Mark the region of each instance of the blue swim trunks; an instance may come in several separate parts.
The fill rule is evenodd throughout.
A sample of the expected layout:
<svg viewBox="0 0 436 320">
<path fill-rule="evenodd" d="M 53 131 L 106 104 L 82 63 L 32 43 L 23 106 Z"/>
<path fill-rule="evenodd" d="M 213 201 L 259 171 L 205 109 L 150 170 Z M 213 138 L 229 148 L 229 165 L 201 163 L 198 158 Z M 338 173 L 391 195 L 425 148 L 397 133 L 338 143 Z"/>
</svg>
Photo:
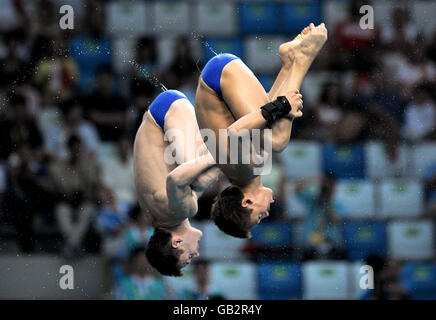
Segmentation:
<svg viewBox="0 0 436 320">
<path fill-rule="evenodd" d="M 158 125 L 164 130 L 164 122 L 165 116 L 173 102 L 179 99 L 187 98 L 182 92 L 175 90 L 168 90 L 159 94 L 151 104 L 148 109 L 152 115 Z"/>
<path fill-rule="evenodd" d="M 203 69 L 201 75 L 204 82 L 212 89 L 218 94 L 218 96 L 222 98 L 222 94 L 220 85 L 220 81 L 223 68 L 230 62 L 236 59 L 240 58 L 236 56 L 231 54 L 223 53 L 216 56 L 209 60 Z"/>
</svg>

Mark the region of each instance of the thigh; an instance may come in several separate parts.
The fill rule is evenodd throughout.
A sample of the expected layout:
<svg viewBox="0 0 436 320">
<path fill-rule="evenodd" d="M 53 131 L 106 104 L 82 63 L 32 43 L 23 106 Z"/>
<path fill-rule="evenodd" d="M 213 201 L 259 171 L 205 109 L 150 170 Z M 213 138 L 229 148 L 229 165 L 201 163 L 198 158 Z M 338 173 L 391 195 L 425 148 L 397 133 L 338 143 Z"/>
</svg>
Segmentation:
<svg viewBox="0 0 436 320">
<path fill-rule="evenodd" d="M 222 73 L 220 83 L 223 99 L 235 118 L 238 119 L 247 114 L 257 110 L 269 101 L 266 91 L 251 70 L 239 59 L 232 61 L 225 66 Z"/>
<path fill-rule="evenodd" d="M 175 151 L 174 155 L 175 155 L 177 163 L 180 164 L 194 159 L 205 152 L 205 146 L 201 137 L 193 105 L 186 99 L 179 99 L 172 104 L 165 117 L 165 124 L 164 129 L 165 133 L 165 137 L 170 143 L 171 148 Z"/>
</svg>

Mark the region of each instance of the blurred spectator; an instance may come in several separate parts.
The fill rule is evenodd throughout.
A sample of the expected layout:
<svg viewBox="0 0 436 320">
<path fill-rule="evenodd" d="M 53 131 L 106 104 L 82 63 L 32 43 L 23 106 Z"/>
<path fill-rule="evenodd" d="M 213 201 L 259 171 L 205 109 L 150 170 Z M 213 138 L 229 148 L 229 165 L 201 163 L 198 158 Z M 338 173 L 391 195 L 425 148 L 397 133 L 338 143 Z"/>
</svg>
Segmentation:
<svg viewBox="0 0 436 320">
<path fill-rule="evenodd" d="M 145 80 L 150 81 L 150 78 L 157 79 L 157 52 L 156 39 L 152 37 L 143 37 L 138 39 L 136 47 L 136 58 L 135 60 L 136 64 L 132 68 L 132 74 L 133 81 L 141 81 Z"/>
<path fill-rule="evenodd" d="M 6 53 L 4 57 L 0 58 L 0 87 L 6 87 L 16 85 L 22 82 L 26 72 L 26 67 L 24 59 L 22 54 L 20 54 L 20 44 L 24 37 L 22 30 L 17 29 L 4 34 L 3 36 L 6 47 Z"/>
<path fill-rule="evenodd" d="M 363 5 L 370 5 L 371 1 L 359 0 L 352 0 L 349 7 L 350 9 L 350 15 L 338 23 L 333 33 L 333 36 L 331 40 L 334 44 L 333 49 L 335 61 L 332 65 L 337 69 L 342 70 L 344 69 L 349 70 L 349 69 L 361 72 L 365 72 L 371 69 L 374 63 L 375 57 L 374 47 L 379 43 L 379 34 L 378 27 L 375 23 L 374 28 L 362 29 L 360 25 L 361 16 L 360 9 Z"/>
<path fill-rule="evenodd" d="M 383 45 L 392 50 L 402 50 L 406 46 L 414 43 L 418 35 L 418 31 L 416 25 L 411 21 L 410 17 L 410 13 L 407 7 L 394 7 L 391 12 L 391 23 L 381 29 L 381 41 Z"/>
<path fill-rule="evenodd" d="M 96 124 L 101 139 L 105 141 L 116 141 L 123 132 L 125 127 L 126 113 L 127 106 L 124 98 L 115 92 L 114 83 L 114 75 L 112 67 L 108 65 L 106 65 L 99 68 L 96 75 L 97 85 L 96 90 L 85 98 L 85 106 L 90 120 Z"/>
<path fill-rule="evenodd" d="M 193 264 L 193 272 L 195 285 L 195 289 L 186 289 L 182 290 L 180 299 L 191 300 L 223 300 L 225 299 L 217 288 L 212 288 L 210 281 L 210 264 L 208 260 L 196 260 Z"/>
<path fill-rule="evenodd" d="M 73 59 L 69 56 L 66 41 L 60 37 L 53 39 L 45 38 L 45 56 L 36 64 L 34 80 L 36 85 L 40 87 L 47 85 L 52 94 L 56 95 L 60 101 L 72 98 L 75 88 L 79 81 L 78 67 Z"/>
<path fill-rule="evenodd" d="M 408 139 L 415 142 L 435 137 L 436 115 L 436 109 L 435 102 L 431 100 L 425 85 L 420 85 L 415 88 L 412 101 L 407 105 L 405 115 L 404 136 Z"/>
<path fill-rule="evenodd" d="M 88 93 L 93 88 L 92 84 L 98 68 L 112 63 L 112 48 L 111 39 L 104 33 L 105 25 L 105 12 L 103 0 L 91 0 L 83 6 L 86 10 L 85 15 L 84 22 L 76 25 L 80 32 L 76 32 L 71 39 L 70 44 L 71 55 L 74 59 L 79 67 L 80 79 L 80 91 Z"/>
<path fill-rule="evenodd" d="M 138 246 L 145 246 L 153 233 L 153 229 L 151 225 L 151 221 L 149 215 L 145 212 L 141 210 L 138 204 L 137 204 L 131 208 L 128 214 L 129 218 L 128 224 L 122 235 L 123 242 L 123 246 L 119 252 L 120 257 L 126 258 L 131 250 Z"/>
<path fill-rule="evenodd" d="M 411 288 L 406 288 L 400 283 L 400 279 L 402 267 L 402 261 L 394 257 L 390 257 L 383 263 L 383 267 L 380 271 L 380 265 L 384 260 L 374 259 L 376 258 L 368 259 L 368 264 L 371 262 L 374 270 L 374 278 L 375 290 L 368 290 L 359 298 L 362 300 L 374 299 L 381 300 L 408 300 L 410 297 L 409 293 Z"/>
<path fill-rule="evenodd" d="M 286 203 L 286 199 L 287 183 L 286 174 L 284 170 L 281 156 L 278 154 L 273 154 L 272 165 L 272 169 L 270 174 L 262 176 L 262 182 L 264 186 L 272 189 L 274 196 L 274 201 L 270 207 L 270 214 L 267 220 L 278 220 L 283 219 L 284 208 Z"/>
<path fill-rule="evenodd" d="M 127 113 L 126 122 L 126 130 L 129 135 L 134 138 L 138 129 L 142 122 L 143 117 L 149 106 L 152 102 L 156 94 L 156 87 L 150 82 L 146 80 L 139 81 L 133 81 L 132 84 L 131 91 L 133 95 L 133 100 L 132 104 L 129 108 Z"/>
<path fill-rule="evenodd" d="M 295 189 L 296 195 L 304 206 L 305 214 L 303 225 L 303 241 L 305 248 L 303 254 L 303 259 L 330 258 L 344 258 L 343 249 L 343 239 L 342 230 L 340 226 L 341 220 L 345 215 L 345 211 L 342 205 L 333 199 L 335 188 L 335 182 L 330 178 L 324 177 L 322 178 L 308 179 L 303 179 L 297 182 Z M 312 182 L 317 182 L 320 186 L 319 193 L 312 188 L 308 187 Z"/>
<path fill-rule="evenodd" d="M 405 49 L 405 53 L 399 56 L 395 59 L 389 59 L 389 55 L 387 58 L 389 60 L 385 62 L 392 73 L 392 81 L 398 84 L 403 95 L 408 96 L 413 95 L 413 89 L 418 85 L 424 82 L 431 82 L 436 80 L 436 66 L 432 61 L 427 58 L 425 42 L 421 39 L 413 44 L 406 47 Z"/>
<path fill-rule="evenodd" d="M 133 158 L 132 156 L 133 152 L 130 138 L 126 135 L 122 135 L 117 142 L 117 148 L 115 154 L 111 157 L 105 157 L 101 162 L 102 165 L 103 181 L 106 185 L 111 185 L 118 203 L 127 203 L 132 204 L 135 200 L 135 190 L 133 180 Z"/>
<path fill-rule="evenodd" d="M 9 103 L 6 112 L 7 118 L 2 120 L 0 124 L 0 131 L 2 139 L 2 143 L 0 145 L 0 159 L 5 159 L 15 150 L 19 147 L 25 145 L 32 149 L 35 152 L 41 148 L 43 143 L 41 134 L 34 118 L 29 113 L 26 107 L 26 99 L 21 95 L 11 95 Z"/>
<path fill-rule="evenodd" d="M 54 187 L 48 173 L 47 163 L 42 159 L 40 155 L 26 145 L 21 144 L 9 156 L 7 168 L 7 182 L 3 205 L 3 211 L 6 222 L 14 225 L 17 233 L 17 238 L 20 249 L 24 252 L 32 252 L 35 244 L 34 231 L 32 226 L 35 214 L 51 211 L 54 201 Z"/>
<path fill-rule="evenodd" d="M 347 105 L 341 91 L 341 88 L 337 82 L 329 82 L 324 85 L 321 95 L 320 101 L 315 107 L 315 115 L 317 122 L 316 128 L 313 130 L 318 130 L 315 135 L 324 141 L 343 143 L 355 142 L 363 138 L 363 134 L 367 124 L 367 118 L 365 114 L 357 111 Z"/>
<path fill-rule="evenodd" d="M 176 41 L 175 48 L 174 50 L 175 54 L 173 59 L 168 69 L 165 73 L 164 80 L 165 83 L 168 88 L 176 88 L 185 83 L 186 79 L 190 79 L 195 73 L 198 76 L 199 71 L 197 67 L 196 63 L 192 55 L 190 43 L 188 38 L 184 36 L 180 36 Z"/>
<path fill-rule="evenodd" d="M 59 201 L 56 207 L 56 218 L 61 232 L 65 241 L 64 253 L 67 257 L 71 257 L 78 253 L 81 248 L 82 242 L 88 231 L 96 210 L 94 205 L 96 194 L 95 195 L 96 188 L 99 183 L 100 173 L 100 169 L 94 158 L 83 152 L 83 147 L 80 139 L 76 136 L 71 136 L 68 140 L 67 144 L 69 153 L 67 159 L 54 162 L 51 167 L 51 171 L 59 196 Z"/>
<path fill-rule="evenodd" d="M 68 155 L 66 143 L 71 135 L 77 135 L 83 143 L 84 151 L 97 156 L 101 145 L 100 139 L 96 128 L 92 122 L 88 121 L 83 118 L 83 108 L 77 100 L 67 100 L 61 104 L 62 110 L 56 107 L 46 107 L 40 112 L 39 121 L 39 126 L 44 134 L 44 141 L 46 150 L 55 155 L 64 158 Z"/>
<path fill-rule="evenodd" d="M 117 202 L 116 198 L 112 190 L 103 185 L 99 187 L 98 196 L 98 202 L 100 207 L 97 212 L 96 227 L 97 230 L 103 238 L 103 252 L 105 256 L 110 258 L 116 255 L 121 242 L 121 235 L 127 226 L 129 209 L 131 208 L 129 204 Z"/>
<path fill-rule="evenodd" d="M 130 255 L 128 267 L 124 276 L 114 290 L 114 298 L 117 300 L 163 300 L 169 298 L 169 294 L 168 289 L 163 279 L 155 273 L 149 264 L 145 254 L 145 247 L 138 247 L 132 251 Z"/>
</svg>

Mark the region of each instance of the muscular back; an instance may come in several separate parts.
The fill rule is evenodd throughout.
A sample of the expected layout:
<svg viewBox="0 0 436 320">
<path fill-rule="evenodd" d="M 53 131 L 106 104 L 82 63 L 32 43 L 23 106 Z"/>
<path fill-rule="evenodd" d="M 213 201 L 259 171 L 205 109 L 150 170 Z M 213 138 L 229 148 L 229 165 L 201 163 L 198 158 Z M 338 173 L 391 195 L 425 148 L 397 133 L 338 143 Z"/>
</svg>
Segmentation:
<svg viewBox="0 0 436 320">
<path fill-rule="evenodd" d="M 139 203 L 142 208 L 151 215 L 153 224 L 158 223 L 163 225 L 172 223 L 174 219 L 168 209 L 168 201 L 166 191 L 166 180 L 168 173 L 175 168 L 175 165 L 168 165 L 164 160 L 164 150 L 168 146 L 168 142 L 164 140 L 164 134 L 162 130 L 156 123 L 148 111 L 144 116 L 142 123 L 136 135 L 134 146 L 134 180 Z"/>
</svg>

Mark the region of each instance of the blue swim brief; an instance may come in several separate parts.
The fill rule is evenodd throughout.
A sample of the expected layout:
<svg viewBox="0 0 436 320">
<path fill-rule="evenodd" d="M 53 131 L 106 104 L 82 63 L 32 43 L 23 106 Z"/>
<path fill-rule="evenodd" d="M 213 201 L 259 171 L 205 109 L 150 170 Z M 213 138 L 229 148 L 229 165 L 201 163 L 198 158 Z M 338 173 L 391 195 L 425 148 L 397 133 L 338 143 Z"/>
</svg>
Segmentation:
<svg viewBox="0 0 436 320">
<path fill-rule="evenodd" d="M 222 98 L 222 94 L 220 85 L 220 81 L 223 68 L 230 62 L 236 59 L 240 58 L 236 56 L 231 54 L 223 53 L 216 56 L 209 60 L 203 69 L 201 75 L 204 82 L 212 89 L 218 94 L 218 96 Z"/>
<path fill-rule="evenodd" d="M 164 130 L 164 122 L 165 116 L 173 102 L 179 99 L 188 98 L 182 92 L 175 90 L 168 90 L 159 94 L 154 100 L 148 109 L 152 115 L 158 125 Z"/>
</svg>

